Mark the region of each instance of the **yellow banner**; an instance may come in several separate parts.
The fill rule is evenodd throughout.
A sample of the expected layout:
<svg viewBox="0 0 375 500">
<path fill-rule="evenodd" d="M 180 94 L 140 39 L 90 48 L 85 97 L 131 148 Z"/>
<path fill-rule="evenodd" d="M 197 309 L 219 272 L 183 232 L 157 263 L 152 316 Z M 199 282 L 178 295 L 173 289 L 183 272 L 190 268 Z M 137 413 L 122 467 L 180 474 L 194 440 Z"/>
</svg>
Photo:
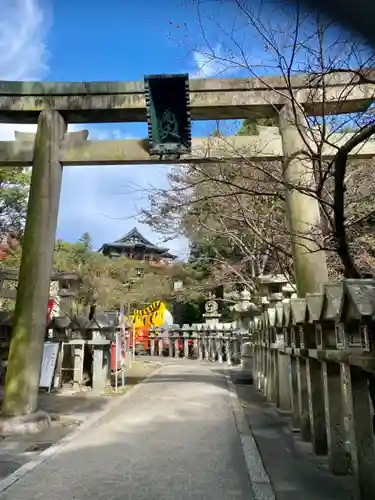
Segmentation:
<svg viewBox="0 0 375 500">
<path fill-rule="evenodd" d="M 137 310 L 133 311 L 132 315 L 130 316 L 144 316 L 152 314 L 154 312 L 159 309 L 162 303 L 160 302 L 162 301 L 156 301 L 154 302 L 148 306 L 142 309 Z"/>
<path fill-rule="evenodd" d="M 162 326 L 165 321 L 164 316 L 167 309 L 164 303 L 160 301 L 156 301 L 151 304 L 145 308 L 133 311 L 133 312 L 128 319 L 136 328 L 148 328 Z"/>
</svg>

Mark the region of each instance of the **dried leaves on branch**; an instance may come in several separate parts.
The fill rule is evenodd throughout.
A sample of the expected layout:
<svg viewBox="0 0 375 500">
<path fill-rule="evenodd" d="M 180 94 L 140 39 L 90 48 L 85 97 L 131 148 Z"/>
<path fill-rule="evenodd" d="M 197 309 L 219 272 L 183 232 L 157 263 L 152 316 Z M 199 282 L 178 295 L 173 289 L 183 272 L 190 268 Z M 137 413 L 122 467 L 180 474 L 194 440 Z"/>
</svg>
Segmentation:
<svg viewBox="0 0 375 500">
<path fill-rule="evenodd" d="M 291 262 L 289 239 L 285 223 L 284 196 L 281 181 L 281 164 L 262 164 L 253 169 L 245 164 L 208 164 L 200 166 L 190 165 L 174 168 L 169 175 L 170 189 L 153 191 L 150 196 L 150 207 L 141 213 L 141 219 L 169 237 L 180 235 L 187 237 L 191 243 L 192 253 L 191 257 L 196 267 L 205 268 L 205 287 L 243 285 L 253 288 L 255 278 L 260 274 L 267 272 L 276 272 L 282 264 L 283 269 L 289 269 Z"/>
<path fill-rule="evenodd" d="M 351 114 L 348 106 L 353 92 L 361 93 L 364 89 L 357 86 L 374 82 L 375 56 L 368 47 L 318 15 L 307 12 L 298 5 L 285 7 L 282 2 L 252 2 L 248 0 L 233 0 L 229 2 L 218 0 L 191 0 L 196 7 L 199 30 L 185 23 L 184 43 L 194 40 L 191 50 L 199 67 L 198 76 L 229 76 L 252 77 L 256 87 L 272 90 L 281 103 L 291 102 L 296 112 L 294 117 L 304 142 L 304 152 L 310 159 L 316 184 L 306 189 L 302 180 L 291 185 L 282 178 L 280 164 L 243 161 L 242 165 L 207 165 L 200 167 L 188 166 L 181 170 L 177 168 L 170 176 L 170 189 L 152 193 L 150 210 L 142 212 L 143 220 L 173 235 L 180 234 L 188 237 L 194 247 L 204 247 L 203 257 L 211 263 L 210 277 L 216 282 L 251 283 L 260 272 L 277 270 L 291 275 L 290 236 L 286 221 L 285 193 L 291 189 L 297 189 L 317 199 L 320 207 L 323 238 L 319 237 L 320 248 L 326 251 L 331 279 L 342 276 L 375 276 L 375 243 L 374 234 L 375 188 L 374 163 L 372 159 L 353 161 L 348 155 L 354 147 L 370 139 L 373 133 L 373 110 L 362 108 Z M 252 118 L 240 132 L 247 134 L 261 133 L 257 125 L 276 125 L 279 107 L 270 102 L 259 108 L 259 115 Z M 324 152 L 328 146 L 337 149 L 337 156 L 332 162 L 324 160 Z M 305 114 L 307 128 L 300 123 L 299 112 Z M 318 102 L 305 108 L 299 104 L 301 97 L 304 102 Z M 374 98 L 369 87 L 365 91 L 369 103 Z M 338 143 L 337 133 L 349 133 Z M 303 237 L 315 239 L 315 234 Z M 331 104 L 334 95 L 337 105 Z"/>
</svg>

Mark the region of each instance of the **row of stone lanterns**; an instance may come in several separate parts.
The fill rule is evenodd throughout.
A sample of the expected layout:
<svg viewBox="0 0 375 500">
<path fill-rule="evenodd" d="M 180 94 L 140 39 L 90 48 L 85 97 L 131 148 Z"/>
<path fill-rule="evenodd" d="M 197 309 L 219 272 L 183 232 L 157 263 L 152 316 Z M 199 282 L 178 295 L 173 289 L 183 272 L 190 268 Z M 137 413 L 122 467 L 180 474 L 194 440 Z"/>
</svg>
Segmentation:
<svg viewBox="0 0 375 500">
<path fill-rule="evenodd" d="M 236 330 L 248 330 L 250 324 L 254 317 L 260 315 L 263 309 L 268 307 L 274 302 L 278 302 L 286 298 L 296 297 L 296 289 L 295 285 L 289 283 L 289 280 L 282 274 L 276 275 L 262 275 L 258 277 L 260 304 L 258 307 L 251 299 L 251 292 L 245 287 L 241 292 L 233 291 L 226 293 L 224 298 L 234 304 L 230 306 L 230 310 L 234 312 L 235 320 L 233 325 Z M 207 325 L 214 326 L 218 324 L 221 316 L 216 298 L 211 292 L 206 303 L 204 317 Z"/>
</svg>

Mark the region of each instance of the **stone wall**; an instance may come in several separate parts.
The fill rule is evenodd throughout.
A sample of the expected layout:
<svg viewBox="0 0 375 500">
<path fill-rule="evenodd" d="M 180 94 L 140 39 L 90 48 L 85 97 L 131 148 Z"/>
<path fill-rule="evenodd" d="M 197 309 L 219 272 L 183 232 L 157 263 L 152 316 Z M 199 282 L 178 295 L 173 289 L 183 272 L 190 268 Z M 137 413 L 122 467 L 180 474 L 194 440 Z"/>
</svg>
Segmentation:
<svg viewBox="0 0 375 500">
<path fill-rule="evenodd" d="M 315 454 L 328 456 L 330 470 L 335 474 L 352 474 L 356 476 L 359 498 L 367 500 L 373 497 L 375 490 L 375 455 L 373 423 L 375 388 L 375 339 L 374 335 L 375 291 L 375 280 L 345 280 L 339 283 L 326 285 L 322 294 L 307 294 L 306 298 L 292 298 L 270 303 L 260 316 L 252 322 L 250 330 L 254 351 L 254 383 L 259 390 L 282 411 L 291 414 L 293 428 L 300 432 L 301 439 L 310 443 Z"/>
</svg>

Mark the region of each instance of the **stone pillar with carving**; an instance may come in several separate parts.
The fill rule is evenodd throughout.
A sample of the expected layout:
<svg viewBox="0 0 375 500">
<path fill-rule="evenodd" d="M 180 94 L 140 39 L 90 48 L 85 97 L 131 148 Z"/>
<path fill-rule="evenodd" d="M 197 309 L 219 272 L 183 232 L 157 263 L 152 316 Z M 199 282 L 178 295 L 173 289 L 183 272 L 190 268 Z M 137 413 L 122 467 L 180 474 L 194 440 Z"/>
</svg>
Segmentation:
<svg viewBox="0 0 375 500">
<path fill-rule="evenodd" d="M 217 303 L 215 295 L 210 292 L 208 296 L 208 299 L 205 304 L 205 309 L 206 313 L 202 315 L 204 316 L 206 325 L 215 326 L 217 325 L 221 316 L 221 315 L 218 311 L 218 303 Z"/>
</svg>

